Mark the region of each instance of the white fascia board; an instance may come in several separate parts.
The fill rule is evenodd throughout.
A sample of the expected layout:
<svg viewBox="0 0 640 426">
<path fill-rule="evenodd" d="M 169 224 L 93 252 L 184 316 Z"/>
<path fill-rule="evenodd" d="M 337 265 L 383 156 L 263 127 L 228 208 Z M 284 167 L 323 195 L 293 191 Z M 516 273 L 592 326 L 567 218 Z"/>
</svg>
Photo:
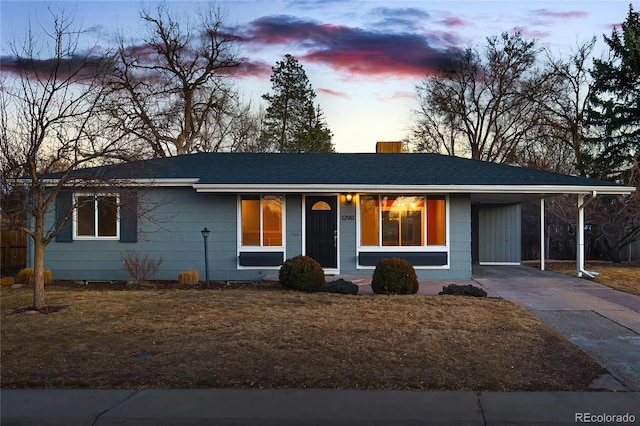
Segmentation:
<svg viewBox="0 0 640 426">
<path fill-rule="evenodd" d="M 253 192 L 262 193 L 267 192 L 290 193 L 332 193 L 339 192 L 372 193 L 388 192 L 397 193 L 470 193 L 493 194 L 566 194 L 593 193 L 594 191 L 598 194 L 629 194 L 635 191 L 635 187 L 627 186 L 566 186 L 544 185 L 417 185 L 367 185 L 335 184 L 331 185 L 323 184 L 196 184 L 192 187 L 198 192 L 218 192 L 224 193 Z"/>
<path fill-rule="evenodd" d="M 140 179 L 124 180 L 125 184 L 145 186 L 170 187 L 191 187 L 195 184 L 201 179 L 198 178 L 169 178 L 165 179 Z"/>
<path fill-rule="evenodd" d="M 79 179 L 70 179 L 65 183 L 65 187 L 89 187 L 94 186 L 98 187 L 105 186 L 130 186 L 135 187 L 139 186 L 144 187 L 191 187 L 199 181 L 199 178 L 176 178 L 150 179 L 109 179 L 92 181 Z M 55 179 L 45 179 L 44 181 L 46 186 L 54 186 L 58 184 L 59 180 Z"/>
</svg>

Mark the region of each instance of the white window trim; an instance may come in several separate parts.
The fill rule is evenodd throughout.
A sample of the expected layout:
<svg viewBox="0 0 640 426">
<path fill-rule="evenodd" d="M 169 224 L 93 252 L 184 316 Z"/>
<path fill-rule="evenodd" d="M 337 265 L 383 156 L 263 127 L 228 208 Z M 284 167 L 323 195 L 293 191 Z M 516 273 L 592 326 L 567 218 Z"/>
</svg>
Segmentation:
<svg viewBox="0 0 640 426">
<path fill-rule="evenodd" d="M 237 270 L 278 270 L 281 266 L 241 266 L 239 262 L 239 257 L 241 252 L 282 252 L 284 257 L 286 257 L 286 196 L 283 194 L 272 193 L 250 194 L 238 194 L 237 199 L 237 206 L 236 210 L 237 216 L 237 253 L 236 257 L 237 261 L 236 266 Z M 263 221 L 262 200 L 264 196 L 276 196 L 281 197 L 282 203 L 282 246 L 243 245 L 242 244 L 242 196 L 258 196 L 260 201 L 260 237 L 261 243 L 263 238 L 262 231 Z"/>
<path fill-rule="evenodd" d="M 353 202 L 356 203 L 356 269 L 367 270 L 373 270 L 376 266 L 364 266 L 359 264 L 358 260 L 360 252 L 365 252 L 369 253 L 376 252 L 404 253 L 423 252 L 447 252 L 447 264 L 436 266 L 415 266 L 415 269 L 450 269 L 451 262 L 450 253 L 450 201 L 449 194 L 445 194 L 445 245 L 426 245 L 427 238 L 426 213 L 424 216 L 423 229 L 425 245 L 417 246 L 381 246 L 382 209 L 379 209 L 379 245 L 375 246 L 365 246 L 361 245 L 361 228 L 360 224 L 361 220 L 360 211 L 360 195 L 366 195 L 377 196 L 379 201 L 383 195 L 393 195 L 397 196 L 418 195 L 423 196 L 426 201 L 430 195 L 444 195 L 442 194 L 422 193 L 418 194 L 388 193 L 362 193 L 353 198 Z"/>
<path fill-rule="evenodd" d="M 73 224 L 73 239 L 76 240 L 120 240 L 120 197 L 118 193 L 100 193 L 96 194 L 90 193 L 74 193 Z M 94 219 L 95 233 L 98 233 L 98 218 L 97 199 L 101 197 L 116 197 L 116 236 L 96 236 L 78 235 L 78 219 L 77 210 L 78 204 L 77 197 L 94 197 Z"/>
</svg>

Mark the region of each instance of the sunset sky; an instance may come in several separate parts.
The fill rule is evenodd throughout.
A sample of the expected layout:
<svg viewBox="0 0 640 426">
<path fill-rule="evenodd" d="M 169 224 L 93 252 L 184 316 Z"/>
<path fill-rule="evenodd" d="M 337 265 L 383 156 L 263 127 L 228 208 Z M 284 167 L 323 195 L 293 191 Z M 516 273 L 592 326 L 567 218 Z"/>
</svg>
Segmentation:
<svg viewBox="0 0 640 426">
<path fill-rule="evenodd" d="M 305 69 L 334 136 L 337 152 L 373 152 L 377 141 L 401 140 L 408 134 L 412 111 L 416 106 L 414 86 L 426 75 L 433 73 L 438 64 L 450 51 L 480 44 L 489 36 L 520 30 L 525 37 L 534 38 L 557 55 L 566 54 L 581 43 L 597 36 L 596 57 L 606 52 L 601 36 L 624 21 L 628 13 L 629 1 L 429 1 L 221 1 L 217 3 L 226 15 L 225 23 L 239 35 L 239 49 L 246 62 L 237 82 L 244 99 L 262 103 L 260 96 L 270 90 L 271 67 L 287 53 L 296 57 Z M 53 10 L 75 11 L 75 22 L 87 31 L 87 39 L 106 47 L 113 44 L 118 31 L 127 34 L 133 44 L 141 35 L 139 13 L 148 3 L 136 1 L 49 2 Z M 1 1 L 0 5 L 3 69 L 8 69 L 8 40 L 22 39 L 29 24 L 36 30 L 40 24 L 49 26 L 51 20 L 44 1 Z M 168 3 L 174 14 L 190 14 L 207 4 L 200 2 L 174 1 Z M 640 9 L 638 2 L 631 2 L 636 10 Z"/>
</svg>

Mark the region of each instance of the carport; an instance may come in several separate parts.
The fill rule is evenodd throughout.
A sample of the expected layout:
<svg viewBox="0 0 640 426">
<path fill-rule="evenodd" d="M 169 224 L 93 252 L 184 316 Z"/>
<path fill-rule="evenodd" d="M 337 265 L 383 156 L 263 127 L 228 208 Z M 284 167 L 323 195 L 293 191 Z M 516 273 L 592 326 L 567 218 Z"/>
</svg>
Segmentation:
<svg viewBox="0 0 640 426">
<path fill-rule="evenodd" d="M 593 277 L 599 273 L 585 270 L 585 209 L 598 195 L 628 195 L 635 191 L 636 187 L 612 184 L 608 185 L 593 185 L 594 180 L 584 179 L 584 185 L 550 185 L 546 183 L 535 185 L 492 187 L 492 192 L 471 192 L 472 256 L 473 263 L 479 265 L 519 265 L 521 261 L 521 203 L 529 201 L 540 200 L 540 245 L 541 269 L 545 270 L 545 199 L 566 194 L 575 195 L 577 206 L 576 229 L 576 277 L 588 276 Z"/>
</svg>

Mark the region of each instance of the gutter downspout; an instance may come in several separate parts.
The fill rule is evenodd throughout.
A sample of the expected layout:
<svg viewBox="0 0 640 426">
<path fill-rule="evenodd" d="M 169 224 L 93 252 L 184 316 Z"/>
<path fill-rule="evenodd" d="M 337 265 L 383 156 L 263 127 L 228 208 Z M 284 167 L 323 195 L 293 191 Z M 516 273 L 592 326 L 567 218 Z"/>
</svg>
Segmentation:
<svg viewBox="0 0 640 426">
<path fill-rule="evenodd" d="M 545 250 L 545 200 L 543 197 L 540 201 L 540 260 L 540 268 L 543 272 L 545 269 L 545 259 L 546 255 Z"/>
<path fill-rule="evenodd" d="M 592 279 L 600 273 L 585 270 L 584 237 L 584 215 L 585 209 L 597 196 L 597 191 L 592 191 L 592 197 L 585 202 L 584 198 L 586 194 L 578 194 L 577 198 L 578 210 L 578 222 L 576 231 L 577 241 L 577 253 L 576 264 L 577 277 L 581 277 L 585 274 Z"/>
</svg>

